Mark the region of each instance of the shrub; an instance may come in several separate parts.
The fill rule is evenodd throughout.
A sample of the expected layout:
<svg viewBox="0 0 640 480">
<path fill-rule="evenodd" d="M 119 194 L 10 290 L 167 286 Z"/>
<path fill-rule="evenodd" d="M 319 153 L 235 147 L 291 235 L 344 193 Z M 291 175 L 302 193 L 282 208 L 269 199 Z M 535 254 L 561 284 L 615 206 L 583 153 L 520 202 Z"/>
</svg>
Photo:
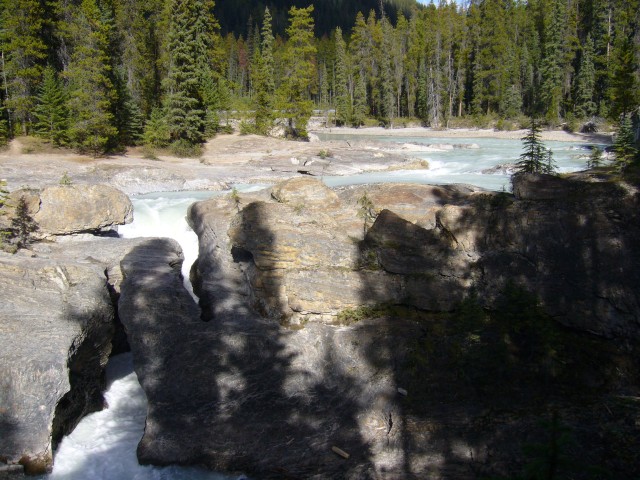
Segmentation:
<svg viewBox="0 0 640 480">
<path fill-rule="evenodd" d="M 177 157 L 184 158 L 199 158 L 202 154 L 202 146 L 199 144 L 193 144 L 187 140 L 181 139 L 176 141 L 175 141 L 169 146 L 171 153 Z"/>
</svg>

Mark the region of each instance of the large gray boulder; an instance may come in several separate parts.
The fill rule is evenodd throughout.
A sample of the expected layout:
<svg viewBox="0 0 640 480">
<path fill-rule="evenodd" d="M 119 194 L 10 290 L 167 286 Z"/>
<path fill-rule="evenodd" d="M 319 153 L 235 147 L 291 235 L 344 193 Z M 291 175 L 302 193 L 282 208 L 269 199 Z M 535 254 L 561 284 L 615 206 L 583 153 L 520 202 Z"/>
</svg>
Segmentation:
<svg viewBox="0 0 640 480">
<path fill-rule="evenodd" d="M 33 238 L 54 238 L 58 236 L 85 233 L 99 233 L 129 223 L 133 220 L 133 209 L 130 199 L 121 191 L 106 185 L 78 185 L 45 186 L 42 190 L 18 190 L 11 193 L 10 203 L 14 208 L 20 199 L 24 197 L 28 212 L 37 225 L 37 229 L 33 234 Z M 14 209 L 9 208 L 7 214 L 3 221 L 6 227 L 15 215 Z"/>
</svg>

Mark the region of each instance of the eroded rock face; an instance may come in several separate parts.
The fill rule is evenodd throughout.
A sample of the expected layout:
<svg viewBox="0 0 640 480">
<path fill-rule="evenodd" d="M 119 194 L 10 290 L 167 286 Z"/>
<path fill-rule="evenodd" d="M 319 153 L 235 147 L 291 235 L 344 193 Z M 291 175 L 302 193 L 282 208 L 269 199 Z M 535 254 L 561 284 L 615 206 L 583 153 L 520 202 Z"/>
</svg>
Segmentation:
<svg viewBox="0 0 640 480">
<path fill-rule="evenodd" d="M 136 369 L 150 401 L 146 430 L 137 453 L 143 464 L 199 464 L 227 472 L 243 472 L 258 478 L 475 478 L 471 464 L 490 461 L 489 449 L 504 453 L 523 425 L 508 419 L 487 433 L 481 412 L 451 411 L 449 406 L 437 404 L 428 384 L 418 400 L 400 384 L 422 360 L 413 353 L 417 345 L 432 345 L 422 326 L 401 314 L 336 326 L 336 313 L 345 308 L 384 303 L 440 312 L 453 308 L 473 290 L 489 306 L 511 280 L 540 297 L 543 306 L 565 324 L 604 335 L 638 339 L 638 248 L 637 195 L 613 188 L 606 197 L 593 194 L 609 187 L 587 185 L 565 197 L 534 200 L 455 187 L 381 186 L 366 191 L 379 215 L 366 230 L 359 211 L 365 187 L 342 189 L 338 203 L 319 183 L 308 202 L 303 193 L 314 189 L 306 179 L 298 192 L 291 182 L 272 199 L 266 195 L 219 198 L 195 204 L 189 211 L 190 222 L 200 239 L 200 257 L 192 273 L 201 308 L 200 312 L 182 287 L 179 270 L 181 255 L 171 242 L 153 241 L 125 257 L 120 313 L 131 337 Z M 403 407 L 421 400 L 433 401 L 426 416 L 404 413 Z M 333 446 L 349 454 L 349 459 L 339 456 Z M 383 207 L 394 204 L 400 214 Z M 534 415 L 524 421 L 535 423 Z"/>
<path fill-rule="evenodd" d="M 182 286 L 180 271 L 181 253 L 171 241 L 153 240 L 131 252 L 121 263 L 125 277 L 119 304 L 120 317 L 128 330 L 136 371 L 149 400 L 149 410 L 144 436 L 138 447 L 138 458 L 142 463 L 165 464 L 203 464 L 212 469 L 228 472 L 244 472 L 258 478 L 274 478 L 283 476 L 329 478 L 374 477 L 386 468 L 395 472 L 402 460 L 402 434 L 397 387 L 393 381 L 392 365 L 399 354 L 377 344 L 383 337 L 401 344 L 416 336 L 416 326 L 407 321 L 396 325 L 381 320 L 362 323 L 348 330 L 316 323 L 298 331 L 283 327 L 276 321 L 259 316 L 233 292 L 222 289 L 216 290 L 214 313 L 207 322 L 201 321 L 198 308 Z M 349 462 L 338 456 L 331 450 L 334 445 L 350 453 Z M 215 268 L 211 259 L 202 259 L 199 268 Z"/>
<path fill-rule="evenodd" d="M 205 214 L 192 221 L 204 242 L 201 259 L 213 248 L 209 243 L 215 236 L 216 256 L 235 277 L 256 309 L 269 317 L 290 320 L 329 320 L 341 310 L 374 303 L 402 304 L 435 311 L 451 310 L 473 289 L 489 304 L 512 281 L 537 295 L 552 315 L 565 324 L 606 335 L 640 336 L 638 321 L 637 273 L 637 195 L 609 183 L 526 175 L 514 179 L 515 196 L 484 192 L 462 186 L 384 185 L 345 188 L 336 196 L 317 180 L 305 178 L 273 187 L 275 201 L 246 202 L 237 214 L 228 209 L 223 221 L 213 224 Z M 363 237 L 362 199 L 365 194 L 379 215 Z M 203 298 L 214 297 L 203 287 Z M 234 270 L 232 250 L 238 261 Z M 209 274 L 204 271 L 199 277 L 206 280 Z"/>
<path fill-rule="evenodd" d="M 42 473 L 51 469 L 53 461 L 53 450 L 63 435 L 69 433 L 83 416 L 103 408 L 104 368 L 111 351 L 115 311 L 108 290 L 117 291 L 120 259 L 140 241 L 104 238 L 93 241 L 59 244 L 36 244 L 30 252 L 21 251 L 14 255 L 0 253 L 0 296 L 2 304 L 0 315 L 0 460 L 13 465 L 20 463 L 28 473 Z"/>
</svg>

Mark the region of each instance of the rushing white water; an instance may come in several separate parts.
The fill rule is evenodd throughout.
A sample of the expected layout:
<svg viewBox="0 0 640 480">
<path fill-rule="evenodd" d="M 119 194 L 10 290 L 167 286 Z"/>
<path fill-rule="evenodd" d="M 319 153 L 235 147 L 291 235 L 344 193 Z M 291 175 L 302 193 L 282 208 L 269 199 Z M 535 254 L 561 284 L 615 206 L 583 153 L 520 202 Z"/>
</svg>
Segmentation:
<svg viewBox="0 0 640 480">
<path fill-rule="evenodd" d="M 140 466 L 136 460 L 136 447 L 143 435 L 147 408 L 147 399 L 133 370 L 131 354 L 124 354 L 111 359 L 107 367 L 107 390 L 104 395 L 109 408 L 85 417 L 69 436 L 64 437 L 56 452 L 53 472 L 40 480 L 228 480 L 236 478 L 197 468 Z M 169 237 L 179 241 L 186 257 L 182 269 L 186 287 L 193 294 L 188 278 L 189 270 L 198 253 L 198 238 L 186 223 L 186 213 L 189 205 L 198 200 L 202 200 L 223 192 L 164 192 L 133 197 L 134 213 L 134 222 L 121 228 L 119 233 L 124 237 Z M 248 186 L 238 186 L 243 191 L 264 187 Z"/>
<path fill-rule="evenodd" d="M 147 399 L 133 371 L 131 354 L 124 354 L 112 358 L 107 368 L 107 378 L 108 388 L 104 396 L 109 406 L 105 410 L 86 416 L 71 434 L 63 439 L 56 453 L 54 471 L 42 479 L 48 480 L 227 480 L 231 478 L 217 473 L 197 468 L 189 468 L 172 466 L 163 468 L 138 465 L 135 448 L 143 435 L 147 405 Z"/>
<path fill-rule="evenodd" d="M 211 197 L 216 192 L 167 192 L 155 193 L 137 196 L 131 199 L 134 206 L 134 223 L 119 227 L 119 233 L 123 238 L 146 237 L 167 237 L 175 239 L 180 243 L 185 257 L 182 267 L 182 273 L 185 280 L 185 286 L 193 297 L 193 291 L 189 280 L 189 271 L 198 254 L 198 240 L 196 235 L 188 225 L 186 219 L 186 213 L 188 208 L 193 202 Z"/>
<path fill-rule="evenodd" d="M 518 162 L 522 149 L 521 140 L 485 138 L 435 138 L 413 137 L 373 137 L 367 136 L 322 134 L 318 136 L 323 140 L 356 140 L 365 141 L 369 139 L 392 144 L 390 148 L 401 145 L 410 147 L 407 152 L 417 159 L 423 159 L 429 161 L 429 170 L 385 171 L 338 177 L 324 177 L 325 183 L 330 186 L 373 183 L 400 182 L 431 184 L 443 184 L 458 183 L 469 184 L 496 191 L 509 190 L 511 176 L 502 169 L 494 169 L 500 165 L 512 165 Z M 589 147 L 583 143 L 559 142 L 545 142 L 545 146 L 551 149 L 559 172 L 564 173 L 586 169 L 586 162 L 589 155 Z M 435 147 L 438 151 L 424 151 L 428 145 Z"/>
</svg>

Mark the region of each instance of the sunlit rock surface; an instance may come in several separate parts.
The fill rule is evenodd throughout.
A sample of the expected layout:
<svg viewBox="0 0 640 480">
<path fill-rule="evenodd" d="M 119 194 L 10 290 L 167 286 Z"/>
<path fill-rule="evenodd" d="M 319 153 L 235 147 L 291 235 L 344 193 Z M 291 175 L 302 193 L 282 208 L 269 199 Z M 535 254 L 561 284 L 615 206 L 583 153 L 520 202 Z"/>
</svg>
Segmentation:
<svg viewBox="0 0 640 480">
<path fill-rule="evenodd" d="M 17 190 L 11 193 L 10 205 L 15 207 L 22 196 L 25 200 L 28 212 L 39 228 L 33 232 L 33 238 L 54 238 L 58 236 L 85 233 L 94 233 L 114 228 L 131 222 L 133 218 L 133 207 L 128 197 L 118 189 L 105 185 L 61 185 L 45 187 L 41 190 Z M 6 226 L 10 226 L 10 221 L 14 216 L 14 212 L 10 209 L 7 216 L 4 220 Z"/>
</svg>

